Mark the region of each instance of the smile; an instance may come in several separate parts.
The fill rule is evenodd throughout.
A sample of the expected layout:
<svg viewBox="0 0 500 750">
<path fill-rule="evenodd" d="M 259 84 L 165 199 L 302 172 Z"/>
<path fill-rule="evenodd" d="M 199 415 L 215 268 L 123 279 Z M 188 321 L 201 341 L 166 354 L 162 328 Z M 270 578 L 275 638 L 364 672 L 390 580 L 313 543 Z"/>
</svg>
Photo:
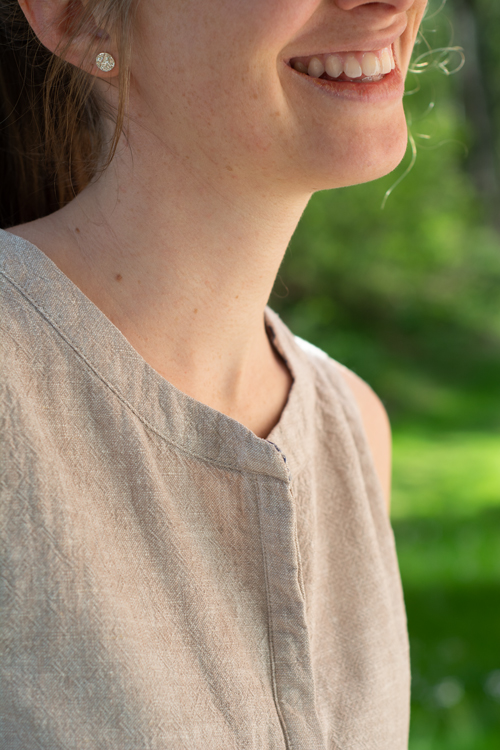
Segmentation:
<svg viewBox="0 0 500 750">
<path fill-rule="evenodd" d="M 360 82 L 366 83 L 380 81 L 393 70 L 396 66 L 392 47 L 386 47 L 380 50 L 364 52 L 328 53 L 307 57 L 292 58 L 288 63 L 295 71 L 313 78 L 347 83 Z"/>
</svg>

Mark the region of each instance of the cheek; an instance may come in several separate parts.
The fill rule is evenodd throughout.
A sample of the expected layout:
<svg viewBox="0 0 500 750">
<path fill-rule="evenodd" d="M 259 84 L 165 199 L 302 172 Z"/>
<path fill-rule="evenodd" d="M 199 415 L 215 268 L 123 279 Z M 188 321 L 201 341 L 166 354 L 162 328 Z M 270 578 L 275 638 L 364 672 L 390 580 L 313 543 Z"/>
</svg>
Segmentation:
<svg viewBox="0 0 500 750">
<path fill-rule="evenodd" d="M 409 66 L 414 45 L 417 38 L 419 29 L 427 6 L 427 0 L 422 1 L 417 0 L 411 10 L 408 17 L 408 25 L 405 33 L 409 42 L 405 47 L 400 60 L 402 70 L 406 73 Z"/>
</svg>

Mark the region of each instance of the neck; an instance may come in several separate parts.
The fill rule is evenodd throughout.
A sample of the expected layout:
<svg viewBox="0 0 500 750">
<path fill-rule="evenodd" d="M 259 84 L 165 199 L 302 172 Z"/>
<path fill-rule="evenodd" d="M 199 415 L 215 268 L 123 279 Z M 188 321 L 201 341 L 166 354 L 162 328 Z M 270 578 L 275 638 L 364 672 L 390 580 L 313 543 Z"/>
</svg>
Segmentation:
<svg viewBox="0 0 500 750">
<path fill-rule="evenodd" d="M 41 247 L 125 335 L 130 342 L 157 371 L 184 392 L 236 418 L 260 434 L 265 434 L 277 419 L 289 390 L 290 376 L 269 344 L 265 331 L 263 313 L 285 250 L 309 196 L 292 194 L 281 185 L 272 190 L 266 180 L 258 185 L 228 169 L 201 164 L 198 169 L 187 160 L 165 152 L 159 160 L 157 146 L 143 142 L 140 149 L 123 149 L 107 170 L 62 210 L 39 223 L 42 236 L 23 234 Z M 269 392 L 269 383 L 280 381 L 281 404 L 257 419 L 244 412 L 253 409 L 259 393 Z"/>
</svg>

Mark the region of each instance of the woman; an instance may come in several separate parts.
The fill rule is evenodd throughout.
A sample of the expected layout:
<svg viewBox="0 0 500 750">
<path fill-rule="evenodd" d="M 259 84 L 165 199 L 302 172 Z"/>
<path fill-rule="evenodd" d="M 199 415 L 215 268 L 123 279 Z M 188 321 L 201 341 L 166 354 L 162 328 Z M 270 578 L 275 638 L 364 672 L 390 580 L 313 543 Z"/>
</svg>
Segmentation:
<svg viewBox="0 0 500 750">
<path fill-rule="evenodd" d="M 5 598 L 1 745 L 4 750 L 58 749 L 340 749 L 401 750 L 407 745 L 409 690 L 408 650 L 403 602 L 387 511 L 390 441 L 386 412 L 366 384 L 313 347 L 298 343 L 266 303 L 288 242 L 312 192 L 375 179 L 395 168 L 404 154 L 407 134 L 402 102 L 404 78 L 425 6 L 424 0 L 210 0 L 18 0 L 26 21 L 49 55 L 32 38 L 14 53 L 33 62 L 3 84 L 12 107 L 5 115 L 4 152 L 22 154 L 23 166 L 5 176 L 5 197 L 17 218 L 30 200 L 32 218 L 1 232 L 4 419 L 3 531 Z M 95 87 L 77 111 L 78 98 L 48 90 L 46 157 L 25 137 L 19 108 L 28 87 L 61 59 L 68 81 L 90 80 Z M 17 7 L 2 0 L 3 36 Z M 56 139 L 68 122 L 74 131 L 73 142 Z M 41 163 L 46 175 L 43 192 L 30 174 L 40 176 Z"/>
</svg>

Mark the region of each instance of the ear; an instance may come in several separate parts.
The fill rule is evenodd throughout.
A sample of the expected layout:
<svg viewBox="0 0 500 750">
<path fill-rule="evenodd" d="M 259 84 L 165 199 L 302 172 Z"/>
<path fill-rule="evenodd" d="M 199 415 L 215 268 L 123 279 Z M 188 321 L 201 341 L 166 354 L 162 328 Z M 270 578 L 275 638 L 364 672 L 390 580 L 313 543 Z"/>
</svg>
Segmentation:
<svg viewBox="0 0 500 750">
<path fill-rule="evenodd" d="M 37 38 L 46 48 L 66 61 L 99 78 L 109 79 L 118 76 L 117 44 L 115 39 L 98 24 L 95 17 L 88 10 L 88 0 L 19 0 L 20 7 Z M 97 68 L 96 59 L 99 53 L 108 53 L 114 58 L 115 66 L 108 73 Z"/>
</svg>

